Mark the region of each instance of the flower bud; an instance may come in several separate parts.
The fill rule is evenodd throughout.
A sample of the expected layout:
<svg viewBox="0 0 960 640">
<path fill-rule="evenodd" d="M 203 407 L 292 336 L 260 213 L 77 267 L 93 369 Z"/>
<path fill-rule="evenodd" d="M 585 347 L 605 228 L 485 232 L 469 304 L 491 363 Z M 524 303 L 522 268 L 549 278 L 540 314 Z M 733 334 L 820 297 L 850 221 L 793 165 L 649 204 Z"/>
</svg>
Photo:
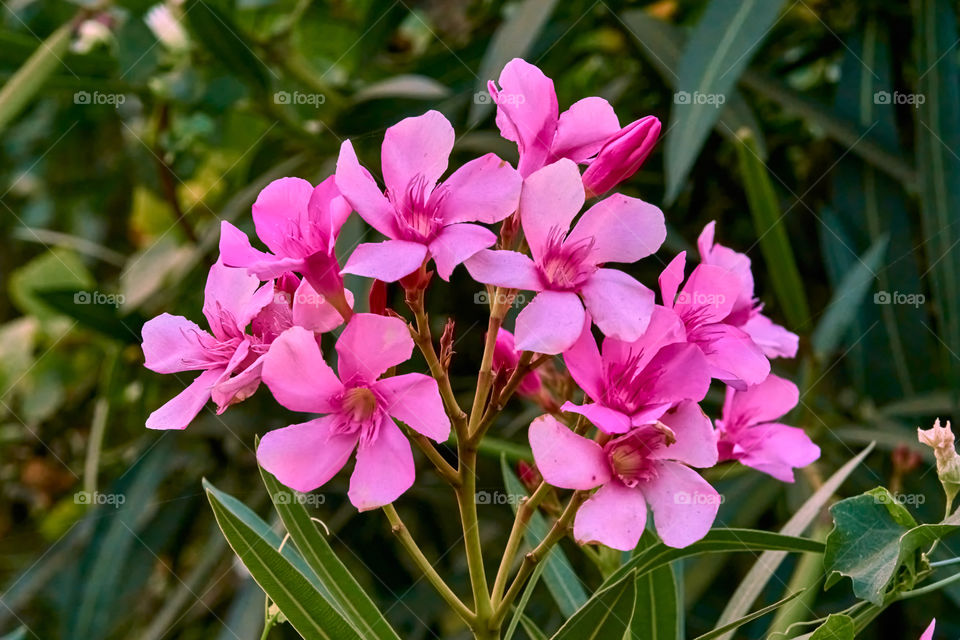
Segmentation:
<svg viewBox="0 0 960 640">
<path fill-rule="evenodd" d="M 381 315 L 386 315 L 388 293 L 387 290 L 387 283 L 380 280 L 374 279 L 370 287 L 368 298 L 369 311 L 374 314 Z"/>
<path fill-rule="evenodd" d="M 948 506 L 952 504 L 953 499 L 960 490 L 960 458 L 954 446 L 955 439 L 949 420 L 943 428 L 938 418 L 931 429 L 923 430 L 918 428 L 918 438 L 920 442 L 929 446 L 934 449 L 937 465 L 938 476 L 947 495 Z"/>
<path fill-rule="evenodd" d="M 661 127 L 660 121 L 655 116 L 647 116 L 628 125 L 612 136 L 606 141 L 597 156 L 583 174 L 582 178 L 587 197 L 597 196 L 605 193 L 634 174 L 648 157 L 656 143 Z"/>
</svg>

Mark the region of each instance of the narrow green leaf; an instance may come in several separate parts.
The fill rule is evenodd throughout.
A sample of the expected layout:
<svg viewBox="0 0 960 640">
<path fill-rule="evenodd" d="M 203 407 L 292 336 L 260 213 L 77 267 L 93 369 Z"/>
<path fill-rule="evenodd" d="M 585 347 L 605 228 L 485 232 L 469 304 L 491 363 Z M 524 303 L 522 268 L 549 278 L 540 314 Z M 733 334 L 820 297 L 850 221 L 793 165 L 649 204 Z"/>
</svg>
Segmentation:
<svg viewBox="0 0 960 640">
<path fill-rule="evenodd" d="M 479 69 L 473 101 L 469 108 L 468 126 L 475 127 L 494 104 L 487 91 L 487 82 L 498 78 L 500 72 L 505 64 L 514 58 L 525 58 L 532 45 L 549 19 L 558 0 L 524 0 L 515 4 L 511 13 L 498 28 L 488 45 Z"/>
<path fill-rule="evenodd" d="M 622 637 L 629 625 L 632 617 L 636 591 L 634 575 L 628 574 L 624 579 L 598 591 L 572 616 L 564 624 L 551 639 L 553 640 L 603 640 Z"/>
<path fill-rule="evenodd" d="M 764 551 L 738 586 L 721 615 L 718 624 L 726 624 L 746 614 L 750 607 L 758 597 L 786 556 L 783 551 Z M 871 443 L 859 454 L 846 463 L 831 476 L 796 512 L 781 529 L 780 533 L 786 535 L 801 535 L 821 512 L 823 508 L 840 486 L 875 446 Z M 723 638 L 730 638 L 733 634 L 727 634 Z"/>
<path fill-rule="evenodd" d="M 261 475 L 277 511 L 294 544 L 317 577 L 331 595 L 331 599 L 345 616 L 367 639 L 400 639 L 386 620 L 373 601 L 335 554 L 326 539 L 321 535 L 317 524 L 312 521 L 298 494 L 281 485 L 274 476 L 261 467 Z"/>
<path fill-rule="evenodd" d="M 514 612 L 507 629 L 502 640 L 511 640 L 519 622 L 522 622 L 524 615 L 524 611 L 547 563 L 539 562 L 536 566 L 528 579 L 527 583 L 524 587 L 523 591 L 519 600 L 514 608 Z"/>
<path fill-rule="evenodd" d="M 736 145 L 740 168 L 758 240 L 776 296 L 791 327 L 802 327 L 809 319 L 809 310 L 803 283 L 800 277 L 786 228 L 783 222 L 784 215 L 781 209 L 767 169 L 759 157 L 756 143 L 747 130 L 740 134 L 740 144 Z"/>
<path fill-rule="evenodd" d="M 620 17 L 627 30 L 634 38 L 650 64 L 657 70 L 666 84 L 675 89 L 679 78 L 674 74 L 687 37 L 678 26 L 655 17 L 640 9 L 625 11 Z M 743 128 L 749 129 L 758 145 L 758 153 L 762 159 L 766 159 L 766 148 L 762 132 L 750 106 L 740 92 L 733 88 L 729 92 L 726 102 L 720 110 L 717 122 L 714 128 L 717 133 L 733 142 L 739 141 L 736 132 Z"/>
<path fill-rule="evenodd" d="M 856 318 L 859 308 L 866 298 L 871 286 L 885 258 L 888 240 L 887 235 L 882 235 L 852 267 L 846 274 L 834 292 L 826 309 L 811 337 L 814 353 L 821 358 L 825 358 L 836 349 L 841 339 Z"/>
<path fill-rule="evenodd" d="M 745 624 L 763 616 L 777 609 L 802 594 L 804 591 L 799 591 L 788 596 L 777 602 L 767 606 L 713 630 L 696 638 L 695 640 L 711 640 L 725 634 L 730 633 Z"/>
<path fill-rule="evenodd" d="M 830 614 L 825 622 L 813 632 L 810 640 L 853 640 L 855 636 L 855 629 L 853 620 L 850 616 L 843 614 Z"/>
<path fill-rule="evenodd" d="M 9 123 L 20 113 L 33 98 L 45 82 L 53 73 L 61 62 L 61 58 L 68 52 L 73 26 L 71 21 L 60 27 L 41 43 L 22 66 L 13 74 L 0 91 L 0 132 L 4 131 Z"/>
<path fill-rule="evenodd" d="M 678 587 L 675 565 L 669 564 L 637 576 L 636 581 L 636 601 L 627 638 L 641 638 L 645 640 L 681 640 L 683 612 L 682 595 Z"/>
<path fill-rule="evenodd" d="M 784 0 L 711 0 L 686 44 L 677 66 L 677 90 L 666 136 L 665 149 L 665 162 L 667 187 L 666 200 L 669 204 L 675 199 L 719 114 L 727 96 L 773 26 Z"/>
<path fill-rule="evenodd" d="M 546 567 L 544 571 L 543 580 L 565 618 L 573 615 L 587 600 L 587 596 L 572 566 L 561 548 L 555 546 L 547 556 L 545 561 Z M 550 527 L 542 514 L 535 512 L 530 519 L 525 534 L 525 540 L 532 549 L 547 535 Z M 509 494 L 518 498 L 527 494 L 522 484 L 507 464 L 506 456 L 501 456 L 501 468 L 506 489 Z M 518 500 L 513 499 L 509 502 L 516 513 Z"/>
<path fill-rule="evenodd" d="M 543 633 L 529 617 L 521 614 L 520 621 L 522 627 L 530 640 L 548 640 L 547 636 Z"/>
<path fill-rule="evenodd" d="M 261 535 L 250 521 L 250 513 L 238 512 L 234 507 L 239 503 L 236 499 L 220 491 L 204 479 L 203 484 L 216 519 L 228 542 L 234 551 L 269 598 L 276 604 L 299 634 L 305 638 L 325 640 L 359 640 L 363 638 L 331 604 L 302 571 L 292 564 L 286 554 L 281 554 L 267 536 Z"/>
</svg>

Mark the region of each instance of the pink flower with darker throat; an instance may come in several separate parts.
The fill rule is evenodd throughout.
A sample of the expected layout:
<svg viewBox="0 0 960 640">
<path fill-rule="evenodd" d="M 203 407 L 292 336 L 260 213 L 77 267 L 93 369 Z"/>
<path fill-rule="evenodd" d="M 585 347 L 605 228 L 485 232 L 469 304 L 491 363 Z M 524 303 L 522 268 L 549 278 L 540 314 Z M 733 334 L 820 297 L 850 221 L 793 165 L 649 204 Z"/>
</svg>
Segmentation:
<svg viewBox="0 0 960 640">
<path fill-rule="evenodd" d="M 740 392 L 728 387 L 721 420 L 716 421 L 719 438 L 719 460 L 735 460 L 784 482 L 794 482 L 794 469 L 807 466 L 819 458 L 820 450 L 802 429 L 775 422 L 796 406 L 799 400 L 798 388 L 791 382 L 772 374 L 765 381 Z"/>
<path fill-rule="evenodd" d="M 666 237 L 664 217 L 658 208 L 638 199 L 615 194 L 599 202 L 585 212 L 571 230 L 571 224 L 584 204 L 585 194 L 576 165 L 565 158 L 541 169 L 525 179 L 519 207 L 521 224 L 533 259 L 519 252 L 482 250 L 466 261 L 465 265 L 473 278 L 479 282 L 497 286 L 539 292 L 519 313 L 515 327 L 516 348 L 546 354 L 560 354 L 574 344 L 582 331 L 586 308 L 604 334 L 626 340 L 636 340 L 645 329 L 654 305 L 654 292 L 621 271 L 602 267 L 607 262 L 632 263 L 655 252 Z"/>
<path fill-rule="evenodd" d="M 326 415 L 266 433 L 256 453 L 260 464 L 286 486 L 306 493 L 326 483 L 343 467 L 356 449 L 356 463 L 350 480 L 349 499 L 359 510 L 368 510 L 391 503 L 412 485 L 415 473 L 411 445 L 394 420 L 400 420 L 414 430 L 438 442 L 446 440 L 451 426 L 444 410 L 435 379 L 417 372 L 381 378 L 389 369 L 410 359 L 414 345 L 406 324 L 397 318 L 355 313 L 337 340 L 338 368 L 336 375 L 324 360 L 314 334 L 298 326 L 287 330 L 274 342 L 265 359 L 262 377 L 279 403 L 292 410 Z"/>
<path fill-rule="evenodd" d="M 739 389 L 762 382 L 770 372 L 770 363 L 748 333 L 724 321 L 730 316 L 741 290 L 741 281 L 736 274 L 722 267 L 705 264 L 697 265 L 681 289 L 684 278 L 686 252 L 681 252 L 663 271 L 659 280 L 664 305 L 674 311 L 684 324 L 687 341 L 698 346 L 706 356 L 711 376 Z"/>
<path fill-rule="evenodd" d="M 431 257 L 441 278 L 447 281 L 455 267 L 478 251 L 494 245 L 496 237 L 491 231 L 472 222 L 495 223 L 510 215 L 516 208 L 522 180 L 510 165 L 493 154 L 488 154 L 465 164 L 438 185 L 438 180 L 446 171 L 455 136 L 453 128 L 443 115 L 436 111 L 429 111 L 421 116 L 408 118 L 387 129 L 382 145 L 381 162 L 386 192 L 382 192 L 371 175 L 360 164 L 349 139 L 342 144 L 337 165 L 336 182 L 345 197 L 364 220 L 389 239 L 385 242 L 360 244 L 352 253 L 342 272 L 394 282 L 416 271 Z"/>
<path fill-rule="evenodd" d="M 529 427 L 529 438 L 536 464 L 546 482 L 556 487 L 579 490 L 599 488 L 580 508 L 574 520 L 574 537 L 580 544 L 599 543 L 618 550 L 633 550 L 637 545 L 646 525 L 648 506 L 652 511 L 657 533 L 666 545 L 678 548 L 688 546 L 705 535 L 715 520 L 721 499 L 715 489 L 690 467 L 712 467 L 717 461 L 715 434 L 710 421 L 695 402 L 684 402 L 664 414 L 658 422 L 633 429 L 603 445 L 574 433 L 550 415 L 540 416 Z"/>
<path fill-rule="evenodd" d="M 253 393 L 259 385 L 262 358 L 274 336 L 270 330 L 275 288 L 272 281 L 261 286 L 259 279 L 243 270 L 227 267 L 218 261 L 210 270 L 206 284 L 203 311 L 210 328 L 209 333 L 184 317 L 164 313 L 144 323 L 142 332 L 145 366 L 154 372 L 166 374 L 193 370 L 202 372 L 186 389 L 151 414 L 145 425 L 153 429 L 183 429 L 192 421 L 212 396 L 221 414 L 230 404 L 241 401 Z M 245 332 L 252 323 L 253 333 Z"/>
</svg>

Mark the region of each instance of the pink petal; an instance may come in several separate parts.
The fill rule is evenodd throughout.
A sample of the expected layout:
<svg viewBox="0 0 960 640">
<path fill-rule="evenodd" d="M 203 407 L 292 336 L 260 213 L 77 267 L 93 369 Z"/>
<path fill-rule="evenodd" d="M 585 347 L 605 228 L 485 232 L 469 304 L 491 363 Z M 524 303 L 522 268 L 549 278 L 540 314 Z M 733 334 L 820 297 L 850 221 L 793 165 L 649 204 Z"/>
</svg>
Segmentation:
<svg viewBox="0 0 960 640">
<path fill-rule="evenodd" d="M 934 617 L 919 639 L 920 640 L 933 640 L 933 635 L 935 630 L 936 620 Z"/>
<path fill-rule="evenodd" d="M 261 191 L 252 207 L 252 214 L 258 237 L 262 240 L 273 253 L 279 256 L 301 258 L 305 256 L 292 254 L 289 239 L 292 232 L 299 228 L 301 218 L 305 216 L 314 187 L 306 180 L 293 177 L 285 177 L 273 181 Z"/>
<path fill-rule="evenodd" d="M 151 413 L 146 422 L 146 428 L 162 430 L 186 428 L 202 409 L 211 396 L 211 387 L 223 372 L 223 368 L 215 368 L 203 372 L 183 391 L 162 406 Z"/>
<path fill-rule="evenodd" d="M 595 263 L 617 262 L 631 263 L 653 254 L 659 249 L 667 236 L 664 217 L 660 209 L 639 199 L 618 194 L 614 194 L 589 208 L 576 224 L 566 242 L 593 241 L 593 249 L 589 258 Z"/>
<path fill-rule="evenodd" d="M 718 460 L 717 436 L 710 419 L 704 413 L 697 403 L 686 401 L 669 410 L 660 417 L 660 421 L 672 430 L 677 440 L 669 446 L 655 450 L 650 454 L 650 458 L 673 460 L 695 467 L 706 468 L 716 465 Z"/>
<path fill-rule="evenodd" d="M 777 423 L 769 423 L 748 428 L 736 435 L 735 457 L 743 464 L 758 470 L 784 482 L 794 482 L 793 469 L 805 467 L 820 457 L 820 449 L 802 429 Z"/>
<path fill-rule="evenodd" d="M 422 176 L 426 181 L 430 190 L 446 170 L 455 139 L 454 129 L 443 115 L 437 111 L 431 110 L 420 116 L 406 118 L 386 130 L 382 145 L 381 160 L 385 185 L 391 193 L 402 194 L 415 177 Z"/>
<path fill-rule="evenodd" d="M 200 335 L 212 339 L 209 334 L 193 322 L 179 316 L 164 313 L 144 323 L 142 328 L 143 348 L 146 368 L 158 373 L 165 374 L 194 369 L 205 368 L 206 352 L 200 345 Z"/>
<path fill-rule="evenodd" d="M 259 251 L 253 248 L 246 234 L 227 221 L 222 221 L 219 245 L 220 259 L 225 266 L 245 269 L 250 273 L 263 280 L 268 280 L 278 277 L 287 271 L 298 270 L 303 261 L 299 258 L 278 257 L 271 254 Z"/>
<path fill-rule="evenodd" d="M 455 267 L 478 252 L 491 246 L 496 243 L 497 238 L 491 231 L 478 225 L 466 223 L 460 223 L 444 227 L 439 234 L 428 246 L 437 268 L 437 273 L 443 280 L 448 281 Z"/>
<path fill-rule="evenodd" d="M 360 165 L 350 140 L 345 140 L 341 145 L 335 177 L 336 185 L 346 200 L 368 224 L 389 238 L 395 237 L 396 233 L 394 210 L 388 199 L 384 195 L 369 172 Z"/>
<path fill-rule="evenodd" d="M 779 325 L 774 324 L 769 318 L 757 312 L 741 327 L 762 350 L 768 358 L 775 358 L 779 357 L 792 358 L 796 356 L 799 341 L 798 336 Z"/>
<path fill-rule="evenodd" d="M 572 377 L 588 396 L 596 401 L 602 397 L 604 385 L 604 369 L 599 350 L 591 331 L 591 318 L 586 314 L 580 336 L 572 347 L 564 352 L 563 357 L 564 362 Z"/>
<path fill-rule="evenodd" d="M 584 302 L 598 328 L 606 335 L 626 341 L 633 341 L 639 338 L 647 328 L 655 303 L 655 293 L 618 269 L 598 269 L 583 286 L 580 291 Z"/>
<path fill-rule="evenodd" d="M 217 382 L 211 389 L 211 398 L 217 406 L 217 415 L 221 414 L 230 406 L 243 401 L 255 393 L 260 385 L 262 373 L 262 366 L 267 354 L 264 354 L 247 367 L 235 375 Z"/>
<path fill-rule="evenodd" d="M 494 154 L 490 153 L 466 163 L 445 180 L 442 187 L 444 192 L 439 211 L 441 217 L 446 224 L 461 222 L 473 222 L 494 223 L 503 219 L 515 211 L 518 205 L 522 182 L 522 178 L 510 164 Z"/>
<path fill-rule="evenodd" d="M 770 372 L 770 363 L 760 349 L 746 333 L 735 327 L 721 323 L 717 323 L 698 328 L 688 334 L 689 340 L 699 345 L 703 351 L 711 368 L 711 376 L 738 388 L 758 384 L 767 378 Z"/>
<path fill-rule="evenodd" d="M 686 331 L 683 324 L 673 311 L 665 307 L 657 305 L 653 308 L 646 330 L 636 341 L 628 342 L 609 337 L 604 339 L 602 348 L 603 358 L 605 362 L 622 364 L 629 360 L 634 363 L 635 368 L 640 369 L 644 368 L 662 347 L 672 344 L 686 342 Z"/>
<path fill-rule="evenodd" d="M 687 318 L 695 318 L 697 323 L 704 324 L 721 321 L 729 315 L 740 291 L 740 280 L 736 275 L 721 267 L 701 264 L 697 266 L 689 276 L 674 305 L 674 310 L 689 325 Z"/>
<path fill-rule="evenodd" d="M 764 381 L 741 392 L 729 393 L 723 408 L 723 419 L 726 424 L 749 425 L 764 423 L 778 419 L 794 408 L 799 403 L 799 391 L 796 385 L 790 381 L 771 373 Z"/>
<path fill-rule="evenodd" d="M 394 282 L 418 270 L 426 257 L 428 249 L 426 245 L 420 243 L 403 240 L 388 240 L 384 242 L 360 244 L 354 249 L 341 272 L 373 278 L 387 282 Z"/>
<path fill-rule="evenodd" d="M 751 269 L 751 259 L 746 255 L 719 244 L 714 244 L 715 222 L 712 221 L 705 226 L 698 239 L 698 246 L 701 262 L 725 268 L 738 276 L 741 283 L 741 290 L 734 307 L 734 313 L 738 314 L 748 312 L 753 305 L 754 281 Z"/>
<path fill-rule="evenodd" d="M 519 205 L 521 224 L 535 261 L 542 257 L 548 238 L 551 234 L 566 233 L 571 223 L 584 204 L 585 196 L 577 165 L 568 159 L 562 159 L 537 171 L 525 179 Z"/>
<path fill-rule="evenodd" d="M 525 177 L 542 167 L 547 161 L 558 124 L 558 105 L 553 83 L 540 69 L 516 57 L 506 64 L 499 77 L 500 90 L 490 83 L 490 93 L 497 105 L 496 123 L 503 137 L 518 144 L 520 154 L 519 173 Z"/>
<path fill-rule="evenodd" d="M 603 146 L 583 174 L 583 182 L 588 193 L 594 195 L 600 195 L 607 192 L 621 182 L 631 177 L 642 165 L 655 147 L 661 128 L 660 121 L 651 115 L 631 123 L 607 138 Z"/>
<path fill-rule="evenodd" d="M 353 209 L 340 192 L 336 184 L 336 176 L 329 176 L 313 190 L 307 208 L 307 218 L 300 226 L 316 234 L 315 240 L 320 241 L 315 243 L 317 250 L 321 248 L 328 249 L 333 245 L 343 225 Z"/>
<path fill-rule="evenodd" d="M 280 404 L 293 411 L 324 413 L 334 410 L 331 402 L 334 396 L 342 391 L 342 384 L 324 360 L 313 333 L 301 327 L 292 327 L 281 334 L 271 345 L 263 364 L 262 378 Z"/>
<path fill-rule="evenodd" d="M 322 333 L 331 331 L 343 323 L 343 319 L 339 312 L 327 301 L 326 297 L 316 292 L 305 278 L 300 284 L 294 294 L 292 304 L 292 317 L 293 323 L 313 332 Z M 351 308 L 353 307 L 354 299 L 353 293 L 345 289 L 344 294 Z"/>
<path fill-rule="evenodd" d="M 646 404 L 675 403 L 687 400 L 697 402 L 704 398 L 709 387 L 710 379 L 707 363 L 700 349 L 694 345 L 685 343 L 676 343 L 664 347 L 652 358 L 643 371 L 643 375 L 648 381 L 644 388 L 644 399 Z"/>
<path fill-rule="evenodd" d="M 393 502 L 413 484 L 415 477 L 415 468 L 411 447 L 409 442 L 391 418 L 383 414 L 377 435 L 368 441 L 361 441 L 357 451 L 356 465 L 351 476 L 348 494 L 351 503 L 360 511 L 374 509 Z"/>
<path fill-rule="evenodd" d="M 388 369 L 408 360 L 412 354 L 414 343 L 406 323 L 398 318 L 366 313 L 361 313 L 353 316 L 339 337 L 335 347 L 339 357 L 338 370 L 340 377 L 344 382 L 351 381 L 374 382 Z"/>
<path fill-rule="evenodd" d="M 659 277 L 658 282 L 661 292 L 663 304 L 666 308 L 673 309 L 676 301 L 678 291 L 685 276 L 685 266 L 686 252 L 682 251 L 668 264 Z"/>
<path fill-rule="evenodd" d="M 346 463 L 358 440 L 358 434 L 338 433 L 334 428 L 339 418 L 335 416 L 325 416 L 303 423 L 295 424 L 266 433 L 261 440 L 257 452 L 257 460 L 264 469 L 274 475 L 281 484 L 301 492 L 311 491 L 327 483 Z"/>
<path fill-rule="evenodd" d="M 619 121 L 612 107 L 605 99 L 598 97 L 587 97 L 572 104 L 568 110 L 560 114 L 556 133 L 551 151 L 553 158 L 568 158 L 579 164 L 597 154 L 608 138 L 620 130 Z"/>
<path fill-rule="evenodd" d="M 550 415 L 543 415 L 532 421 L 528 433 L 529 440 L 537 467 L 547 483 L 560 488 L 586 490 L 594 488 L 609 481 L 610 477 L 610 468 L 604 451 L 597 443 L 575 433 Z"/>
<path fill-rule="evenodd" d="M 630 489 L 618 481 L 611 481 L 603 486 L 589 499 L 579 509 L 574 522 L 574 536 L 579 544 L 597 543 L 622 551 L 631 551 L 636 547 L 645 527 L 647 516 L 647 507 L 644 495 L 637 489 Z"/>
<path fill-rule="evenodd" d="M 516 345 L 519 350 L 547 354 L 558 354 L 567 350 L 576 342 L 582 331 L 585 313 L 582 303 L 576 294 L 568 292 L 544 291 L 539 293 L 522 309 L 517 318 L 514 332 Z"/>
<path fill-rule="evenodd" d="M 465 261 L 464 264 L 473 279 L 480 283 L 509 288 L 537 291 L 541 290 L 542 286 L 536 266 L 530 258 L 518 252 L 499 250 L 481 250 Z"/>
<path fill-rule="evenodd" d="M 579 414 L 585 417 L 595 426 L 602 431 L 609 434 L 617 434 L 626 433 L 631 427 L 631 418 L 618 411 L 599 404 L 592 404 L 576 405 L 568 401 L 560 407 L 562 411 Z"/>
<path fill-rule="evenodd" d="M 639 486 L 653 511 L 656 530 L 665 545 L 677 548 L 683 548 L 703 538 L 714 523 L 721 500 L 720 494 L 696 472 L 681 464 L 662 460 L 656 465 L 657 477 L 649 481 L 643 482 Z"/>
<path fill-rule="evenodd" d="M 417 373 L 411 373 L 391 377 L 380 380 L 372 387 L 376 393 L 380 394 L 386 404 L 386 411 L 395 418 L 403 422 L 416 431 L 438 442 L 444 442 L 450 435 L 450 421 L 444 409 L 436 380 L 429 376 Z"/>
<path fill-rule="evenodd" d="M 259 311 L 269 302 L 270 298 L 263 300 L 260 308 L 251 307 L 250 303 L 260 286 L 260 280 L 255 276 L 249 275 L 245 269 L 227 267 L 218 260 L 209 271 L 204 294 L 203 312 L 215 337 L 221 340 L 233 336 L 238 330 L 242 331 Z"/>
</svg>

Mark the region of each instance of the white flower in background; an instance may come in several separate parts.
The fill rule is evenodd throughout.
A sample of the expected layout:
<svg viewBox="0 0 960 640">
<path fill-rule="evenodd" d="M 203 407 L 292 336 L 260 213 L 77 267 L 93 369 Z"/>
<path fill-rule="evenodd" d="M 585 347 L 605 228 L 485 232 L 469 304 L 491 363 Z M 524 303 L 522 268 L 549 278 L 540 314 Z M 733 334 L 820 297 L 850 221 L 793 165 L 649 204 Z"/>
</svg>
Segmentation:
<svg viewBox="0 0 960 640">
<path fill-rule="evenodd" d="M 82 22 L 77 29 L 77 36 L 71 45 L 71 50 L 76 53 L 81 54 L 85 54 L 89 52 L 99 44 L 109 42 L 112 36 L 109 27 L 98 19 L 90 19 Z"/>
<path fill-rule="evenodd" d="M 157 4 L 148 11 L 144 19 L 147 25 L 161 43 L 168 49 L 172 51 L 185 51 L 189 46 L 189 39 L 187 33 L 177 18 L 166 4 Z"/>
</svg>

